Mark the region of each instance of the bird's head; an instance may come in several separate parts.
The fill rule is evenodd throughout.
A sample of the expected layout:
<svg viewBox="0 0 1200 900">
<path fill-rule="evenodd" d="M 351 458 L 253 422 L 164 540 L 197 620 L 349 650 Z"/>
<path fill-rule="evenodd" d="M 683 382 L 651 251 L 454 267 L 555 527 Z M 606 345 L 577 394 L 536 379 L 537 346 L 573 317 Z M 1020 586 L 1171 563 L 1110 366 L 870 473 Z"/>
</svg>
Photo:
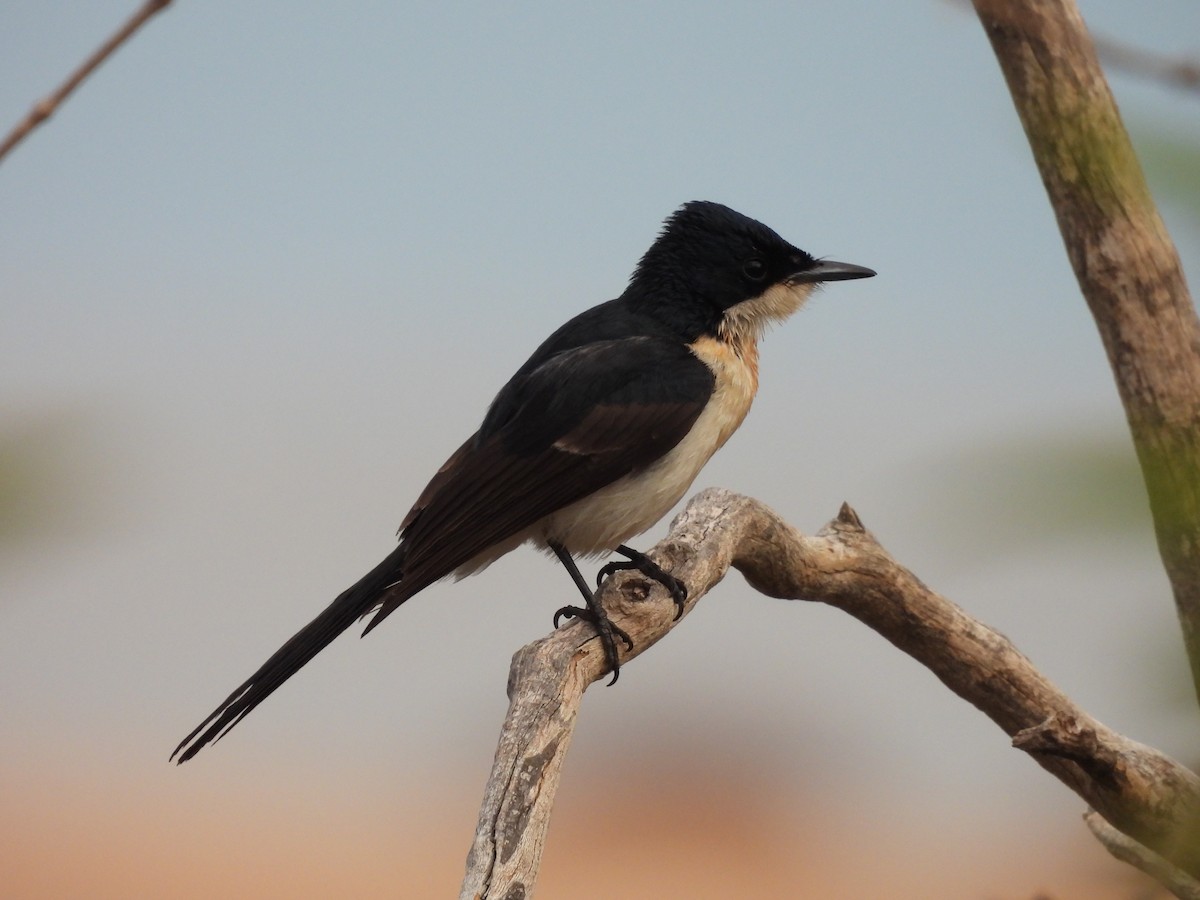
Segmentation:
<svg viewBox="0 0 1200 900">
<path fill-rule="evenodd" d="M 741 335 L 756 338 L 769 323 L 787 318 L 801 306 L 819 282 L 870 277 L 877 273 L 861 266 L 818 259 L 784 241 L 774 230 L 719 203 L 695 200 L 682 206 L 666 220 L 658 237 L 640 261 L 632 277 L 627 295 L 633 302 L 692 331 Z"/>
</svg>

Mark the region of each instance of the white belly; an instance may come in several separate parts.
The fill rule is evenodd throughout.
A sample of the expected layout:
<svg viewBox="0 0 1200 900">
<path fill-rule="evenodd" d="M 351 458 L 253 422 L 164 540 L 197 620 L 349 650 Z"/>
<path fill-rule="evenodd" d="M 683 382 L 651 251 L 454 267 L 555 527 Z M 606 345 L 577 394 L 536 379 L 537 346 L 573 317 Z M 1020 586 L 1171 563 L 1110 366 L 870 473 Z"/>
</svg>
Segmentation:
<svg viewBox="0 0 1200 900">
<path fill-rule="evenodd" d="M 647 468 L 620 479 L 570 505 L 548 515 L 523 532 L 488 549 L 453 572 L 456 580 L 478 572 L 526 541 L 546 550 L 550 541 L 563 545 L 571 554 L 585 556 L 606 553 L 654 525 L 681 499 L 705 464 L 741 424 L 749 410 L 757 388 L 757 348 L 752 337 L 739 342 L 739 350 L 723 339 L 703 338 L 692 345 L 695 353 L 713 372 L 715 379 L 713 395 L 687 435 L 669 452 Z"/>
<path fill-rule="evenodd" d="M 757 348 L 750 342 L 739 354 L 727 342 L 704 337 L 693 346 L 697 355 L 713 372 L 716 381 L 711 399 L 685 438 L 664 456 L 644 470 L 625 477 L 544 518 L 529 537 L 536 542 L 557 541 L 573 553 L 584 555 L 604 553 L 654 525 L 681 499 L 707 461 L 723 445 L 742 422 L 750 407 L 757 387 Z"/>
</svg>

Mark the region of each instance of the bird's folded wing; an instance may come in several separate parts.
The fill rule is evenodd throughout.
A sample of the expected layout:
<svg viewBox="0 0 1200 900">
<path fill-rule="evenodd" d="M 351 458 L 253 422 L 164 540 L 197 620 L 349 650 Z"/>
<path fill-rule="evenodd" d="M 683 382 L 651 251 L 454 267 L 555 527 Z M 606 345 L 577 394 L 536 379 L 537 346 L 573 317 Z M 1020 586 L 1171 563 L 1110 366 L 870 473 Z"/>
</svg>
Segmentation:
<svg viewBox="0 0 1200 900">
<path fill-rule="evenodd" d="M 655 338 L 629 338 L 589 344 L 560 353 L 509 386 L 497 397 L 481 431 L 456 451 L 432 480 L 400 527 L 405 550 L 403 582 L 385 599 L 371 627 L 418 589 L 452 572 L 488 548 L 524 531 L 538 520 L 657 460 L 684 438 L 711 397 L 714 379 L 709 369 L 682 344 Z"/>
</svg>

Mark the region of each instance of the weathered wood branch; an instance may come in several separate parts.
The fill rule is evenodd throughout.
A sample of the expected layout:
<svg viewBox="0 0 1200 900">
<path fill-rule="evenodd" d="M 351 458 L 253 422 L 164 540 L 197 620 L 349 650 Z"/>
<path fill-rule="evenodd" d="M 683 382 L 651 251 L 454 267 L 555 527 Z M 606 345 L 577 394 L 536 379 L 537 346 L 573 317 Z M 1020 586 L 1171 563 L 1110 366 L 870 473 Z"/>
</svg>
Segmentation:
<svg viewBox="0 0 1200 900">
<path fill-rule="evenodd" d="M 1081 710 L 1006 639 L 934 592 L 889 555 L 847 506 L 815 537 L 802 534 L 757 500 L 712 488 L 695 496 L 651 555 L 689 586 L 688 611 L 734 567 L 759 591 L 773 597 L 824 602 L 848 612 L 933 671 L 951 690 L 983 711 L 1023 750 L 1119 829 L 1194 878 L 1200 878 L 1200 778 L 1164 754 L 1117 734 Z M 528 897 L 534 887 L 554 795 L 585 688 L 605 675 L 604 657 L 589 626 L 575 623 L 522 649 L 514 657 L 509 679 L 510 704 L 484 800 L 461 894 L 464 899 Z M 656 585 L 653 589 L 639 574 L 620 574 L 607 582 L 600 596 L 613 619 L 636 643 L 626 660 L 645 651 L 675 627 L 672 602 Z"/>
<path fill-rule="evenodd" d="M 1052 205 L 1072 267 L 1100 333 L 1125 411 L 1149 495 L 1160 553 L 1171 584 L 1198 697 L 1200 693 L 1200 326 L 1174 245 L 1159 216 L 1098 61 L 1096 51 L 1073 0 L 974 0 L 974 5 L 1002 69 Z"/>
</svg>

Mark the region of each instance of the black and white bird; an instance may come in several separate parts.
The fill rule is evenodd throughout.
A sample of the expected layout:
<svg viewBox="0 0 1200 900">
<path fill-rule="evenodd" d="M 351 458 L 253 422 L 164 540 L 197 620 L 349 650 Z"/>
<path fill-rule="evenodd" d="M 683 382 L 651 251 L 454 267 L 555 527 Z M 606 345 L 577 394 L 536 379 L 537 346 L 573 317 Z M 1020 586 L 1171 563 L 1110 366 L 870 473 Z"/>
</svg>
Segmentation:
<svg viewBox="0 0 1200 900">
<path fill-rule="evenodd" d="M 585 600 L 585 607 L 563 607 L 554 617 L 579 616 L 595 625 L 615 681 L 619 668 L 618 639 L 632 648 L 628 635 L 611 623 L 573 560 L 617 551 L 628 559 L 602 567 L 601 576 L 629 567 L 664 585 L 681 612 L 687 587 L 624 542 L 650 528 L 680 500 L 704 465 L 740 425 L 749 410 L 758 386 L 758 341 L 766 327 L 795 313 L 819 283 L 869 277 L 876 273 L 864 267 L 814 258 L 760 223 L 717 203 L 689 202 L 669 217 L 620 296 L 579 314 L 552 333 L 498 392 L 479 427 L 435 474 L 401 524 L 398 547 L 287 642 L 177 746 L 171 758 L 183 763 L 232 727 L 349 626 L 373 613 L 364 635 L 415 594 L 443 578 L 470 576 L 525 542 L 554 554 L 568 570 Z"/>
</svg>

